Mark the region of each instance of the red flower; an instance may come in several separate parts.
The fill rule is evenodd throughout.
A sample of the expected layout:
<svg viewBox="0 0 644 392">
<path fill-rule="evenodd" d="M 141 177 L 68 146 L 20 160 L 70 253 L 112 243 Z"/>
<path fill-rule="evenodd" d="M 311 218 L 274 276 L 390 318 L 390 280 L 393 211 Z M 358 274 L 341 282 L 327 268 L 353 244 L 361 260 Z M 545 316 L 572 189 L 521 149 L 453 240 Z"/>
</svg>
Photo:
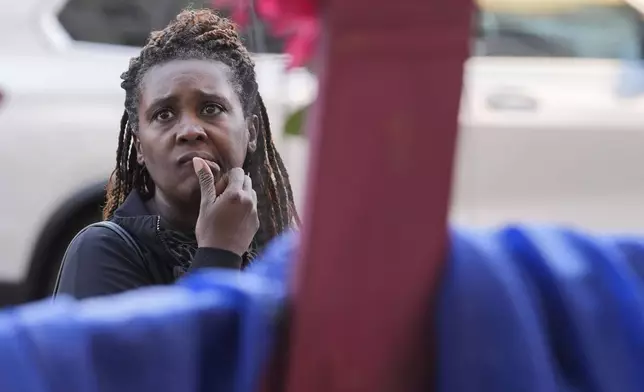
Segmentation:
<svg viewBox="0 0 644 392">
<path fill-rule="evenodd" d="M 319 0 L 256 0 L 256 9 L 259 17 L 263 19 L 275 35 L 287 37 L 286 52 L 292 56 L 290 67 L 301 66 L 311 57 L 315 49 L 320 29 L 318 14 Z M 215 6 L 233 6 L 233 20 L 242 27 L 248 25 L 248 13 L 251 8 L 253 0 L 213 0 Z"/>
</svg>

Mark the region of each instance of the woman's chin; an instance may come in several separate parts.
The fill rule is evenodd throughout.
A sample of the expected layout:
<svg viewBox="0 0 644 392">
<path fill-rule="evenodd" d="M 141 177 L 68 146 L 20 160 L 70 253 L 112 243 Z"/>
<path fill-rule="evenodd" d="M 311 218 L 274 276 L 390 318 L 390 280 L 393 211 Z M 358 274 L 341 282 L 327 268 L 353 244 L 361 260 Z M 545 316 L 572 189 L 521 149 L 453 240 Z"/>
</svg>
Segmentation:
<svg viewBox="0 0 644 392">
<path fill-rule="evenodd" d="M 187 202 L 191 203 L 195 203 L 199 206 L 201 199 L 201 192 L 200 188 L 197 183 L 197 186 L 195 187 L 190 188 L 186 193 L 186 198 Z"/>
<path fill-rule="evenodd" d="M 199 205 L 201 197 L 201 192 L 198 181 L 187 181 L 178 186 L 176 190 L 176 194 L 178 199 L 185 205 L 195 203 L 193 204 Z"/>
</svg>

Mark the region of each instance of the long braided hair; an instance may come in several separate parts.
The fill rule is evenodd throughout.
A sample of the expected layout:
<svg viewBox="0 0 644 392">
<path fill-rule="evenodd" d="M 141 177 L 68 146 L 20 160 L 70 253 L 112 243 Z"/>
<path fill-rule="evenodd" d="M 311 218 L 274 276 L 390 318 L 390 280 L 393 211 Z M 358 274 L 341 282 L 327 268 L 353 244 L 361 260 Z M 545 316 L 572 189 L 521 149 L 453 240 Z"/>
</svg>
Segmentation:
<svg viewBox="0 0 644 392">
<path fill-rule="evenodd" d="M 137 190 L 143 197 L 149 197 L 154 191 L 154 185 L 145 167 L 138 163 L 134 140 L 138 126 L 138 107 L 141 82 L 145 72 L 152 67 L 172 60 L 185 59 L 200 59 L 220 61 L 230 67 L 233 75 L 232 82 L 240 97 L 245 115 L 256 115 L 259 120 L 256 151 L 248 153 L 243 168 L 250 176 L 258 198 L 257 204 L 260 226 L 251 246 L 251 254 L 245 257 L 244 264 L 271 239 L 294 224 L 299 224 L 288 174 L 280 155 L 274 146 L 267 112 L 258 90 L 253 61 L 243 44 L 233 23 L 209 9 L 183 11 L 165 29 L 151 33 L 139 56 L 131 59 L 128 70 L 121 75 L 121 86 L 125 91 L 125 109 L 121 120 L 115 168 L 111 176 L 107 191 L 107 201 L 103 211 L 103 219 L 110 219 L 131 191 Z"/>
</svg>

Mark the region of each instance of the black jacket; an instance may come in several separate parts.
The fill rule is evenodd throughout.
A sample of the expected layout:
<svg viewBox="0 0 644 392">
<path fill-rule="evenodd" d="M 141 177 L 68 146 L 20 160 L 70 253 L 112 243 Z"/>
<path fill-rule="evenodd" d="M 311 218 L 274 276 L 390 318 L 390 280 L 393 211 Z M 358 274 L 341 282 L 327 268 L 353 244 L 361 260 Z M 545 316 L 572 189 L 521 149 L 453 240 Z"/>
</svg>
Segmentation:
<svg viewBox="0 0 644 392">
<path fill-rule="evenodd" d="M 90 297 L 117 293 L 145 286 L 169 284 L 175 282 L 180 262 L 169 250 L 167 245 L 158 235 L 159 216 L 150 214 L 138 193 L 134 191 L 128 197 L 122 206 L 118 208 L 112 220 L 126 230 L 139 245 L 144 255 L 143 261 L 135 250 L 113 231 L 104 227 L 91 227 L 84 231 L 70 244 L 61 273 L 58 294 L 68 294 L 80 299 Z M 240 268 L 242 261 L 241 257 L 229 251 L 211 248 L 198 248 L 191 261 L 188 271 L 206 267 Z"/>
</svg>

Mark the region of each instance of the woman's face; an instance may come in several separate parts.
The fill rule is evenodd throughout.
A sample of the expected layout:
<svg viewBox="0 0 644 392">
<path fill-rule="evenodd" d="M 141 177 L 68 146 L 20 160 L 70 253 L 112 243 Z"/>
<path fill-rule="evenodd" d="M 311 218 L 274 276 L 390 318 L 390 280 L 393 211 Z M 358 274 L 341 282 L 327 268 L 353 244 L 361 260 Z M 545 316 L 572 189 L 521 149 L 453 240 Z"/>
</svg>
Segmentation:
<svg viewBox="0 0 644 392">
<path fill-rule="evenodd" d="M 231 81 L 231 71 L 224 63 L 205 60 L 175 60 L 150 69 L 143 77 L 138 110 L 139 124 L 136 142 L 138 162 L 146 167 L 155 185 L 155 192 L 172 204 L 198 206 L 200 196 L 199 183 L 193 169 L 192 158 L 197 156 L 218 164 L 224 173 L 234 167 L 242 167 L 247 153 L 256 149 L 256 117 L 245 119 L 240 99 Z"/>
</svg>

